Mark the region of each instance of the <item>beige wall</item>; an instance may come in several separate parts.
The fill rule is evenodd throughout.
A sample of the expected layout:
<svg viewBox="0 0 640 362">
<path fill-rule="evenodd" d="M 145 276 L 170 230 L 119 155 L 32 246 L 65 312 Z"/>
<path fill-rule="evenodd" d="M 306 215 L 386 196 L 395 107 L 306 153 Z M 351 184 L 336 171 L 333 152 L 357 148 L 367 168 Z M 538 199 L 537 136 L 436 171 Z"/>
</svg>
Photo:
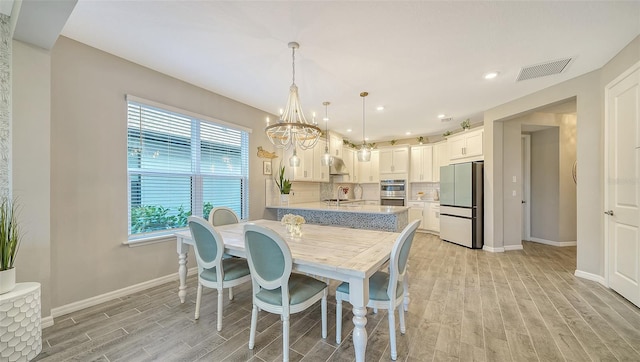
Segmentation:
<svg viewBox="0 0 640 362">
<path fill-rule="evenodd" d="M 176 244 L 172 241 L 132 248 L 121 245 L 127 240 L 126 93 L 254 129 L 250 137 L 250 150 L 256 150 L 258 145 L 273 150 L 263 131 L 266 113 L 66 38 L 61 37 L 53 48 L 51 56 L 51 230 L 53 282 L 52 307 L 57 307 L 177 272 Z M 250 151 L 250 219 L 262 218 L 264 214 L 264 181 L 266 176 L 262 176 L 262 159 L 257 158 L 255 151 Z M 195 266 L 192 257 L 189 266 Z"/>
<path fill-rule="evenodd" d="M 485 136 L 485 244 L 488 249 L 499 250 L 504 247 L 504 228 L 509 229 L 504 220 L 503 193 L 503 141 L 503 122 L 499 122 L 548 105 L 576 97 L 577 107 L 576 149 L 578 164 L 577 205 L 577 270 L 596 276 L 604 276 L 604 270 L 603 197 L 604 161 L 603 135 L 604 109 L 604 86 L 625 70 L 640 60 L 640 37 L 637 37 L 601 69 L 566 81 L 557 85 L 493 108 L 486 111 L 484 116 Z"/>
<path fill-rule="evenodd" d="M 508 249 L 511 246 L 515 246 L 520 247 L 522 238 L 522 203 L 521 205 L 522 195 L 521 164 L 522 163 L 521 146 L 521 123 L 518 121 L 509 121 L 503 123 L 503 130 L 504 134 L 503 141 L 505 151 L 502 158 L 503 166 L 503 170 L 502 180 L 504 185 L 503 194 L 503 201 L 505 224 L 509 226 L 504 228 L 504 247 Z M 514 176 L 516 181 L 512 182 Z M 512 193 L 515 192 L 515 197 Z"/>
<path fill-rule="evenodd" d="M 559 181 L 560 159 L 559 145 L 560 141 L 558 127 L 554 127 L 544 130 L 531 133 L 531 237 L 552 241 L 558 241 L 559 231 L 559 219 L 560 207 L 559 197 L 560 185 Z"/>
<path fill-rule="evenodd" d="M 12 174 L 13 194 L 18 200 L 20 207 L 20 219 L 24 234 L 16 263 L 18 282 L 37 281 L 42 285 L 41 297 L 42 316 L 49 316 L 51 307 L 51 254 L 50 221 L 51 214 L 50 201 L 51 195 L 50 182 L 50 55 L 47 51 L 13 40 L 13 128 L 12 133 L 13 145 Z"/>
</svg>

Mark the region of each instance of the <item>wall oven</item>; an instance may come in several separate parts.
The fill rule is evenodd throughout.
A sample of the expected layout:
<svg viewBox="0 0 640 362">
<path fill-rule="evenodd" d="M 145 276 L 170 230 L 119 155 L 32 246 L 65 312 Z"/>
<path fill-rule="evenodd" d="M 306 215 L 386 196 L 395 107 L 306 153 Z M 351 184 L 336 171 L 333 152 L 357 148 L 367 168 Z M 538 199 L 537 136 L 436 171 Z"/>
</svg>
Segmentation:
<svg viewBox="0 0 640 362">
<path fill-rule="evenodd" d="M 388 206 L 405 206 L 406 202 L 406 180 L 380 180 L 380 204 Z"/>
</svg>

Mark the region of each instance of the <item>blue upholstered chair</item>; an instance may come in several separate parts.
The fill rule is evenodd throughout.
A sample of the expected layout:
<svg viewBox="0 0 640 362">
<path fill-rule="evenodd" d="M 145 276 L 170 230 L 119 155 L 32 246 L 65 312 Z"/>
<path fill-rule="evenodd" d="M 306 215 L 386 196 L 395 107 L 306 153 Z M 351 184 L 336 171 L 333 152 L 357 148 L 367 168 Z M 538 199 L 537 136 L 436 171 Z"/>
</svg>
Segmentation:
<svg viewBox="0 0 640 362">
<path fill-rule="evenodd" d="M 198 268 L 198 282 L 195 315 L 195 320 L 199 319 L 200 306 L 203 286 L 216 289 L 218 293 L 217 320 L 217 329 L 219 332 L 222 328 L 223 289 L 233 287 L 251 280 L 250 271 L 246 259 L 236 258 L 231 258 L 223 259 L 224 245 L 222 238 L 219 234 L 209 222 L 203 218 L 196 216 L 189 216 L 188 223 L 194 243 L 194 246 Z"/>
<path fill-rule="evenodd" d="M 398 309 L 400 324 L 400 328 L 402 335 L 406 332 L 403 303 L 405 288 L 409 287 L 405 283 L 405 279 L 406 267 L 410 250 L 414 236 L 420 221 L 416 220 L 405 227 L 395 242 L 390 257 L 389 272 L 379 271 L 373 274 L 369 280 L 369 302 L 367 307 L 379 309 L 388 309 L 388 314 L 389 332 L 391 355 L 392 360 L 397 360 L 395 324 L 395 309 Z M 336 293 L 336 342 L 340 344 L 342 329 L 342 300 L 349 300 L 349 283 L 345 282 L 338 286 Z"/>
<path fill-rule="evenodd" d="M 290 314 L 301 312 L 320 300 L 322 317 L 322 337 L 326 339 L 327 331 L 327 284 L 314 278 L 304 275 L 292 273 L 292 258 L 290 248 L 280 235 L 271 229 L 253 224 L 248 224 L 244 226 L 245 234 L 245 248 L 252 279 L 253 293 L 253 304 L 249 345 L 249 350 L 254 348 L 258 313 L 258 308 L 265 311 L 281 315 L 283 340 L 283 361 L 289 361 L 289 320 Z"/>
</svg>

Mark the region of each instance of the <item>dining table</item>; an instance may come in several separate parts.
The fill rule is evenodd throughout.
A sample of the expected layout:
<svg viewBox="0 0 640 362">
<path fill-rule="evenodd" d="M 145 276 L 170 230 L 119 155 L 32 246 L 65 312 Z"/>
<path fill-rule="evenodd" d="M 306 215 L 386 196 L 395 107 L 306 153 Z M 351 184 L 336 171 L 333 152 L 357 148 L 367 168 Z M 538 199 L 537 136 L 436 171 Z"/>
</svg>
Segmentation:
<svg viewBox="0 0 640 362">
<path fill-rule="evenodd" d="M 287 230 L 287 226 L 278 221 L 262 219 L 215 227 L 222 237 L 225 247 L 225 253 L 240 257 L 246 257 L 244 242 L 244 224 L 251 223 L 270 228 L 276 232 L 287 242 L 292 254 L 294 271 L 331 279 L 348 282 L 350 286 L 349 301 L 352 305 L 354 330 L 352 334 L 356 361 L 365 361 L 367 340 L 366 323 L 367 305 L 369 301 L 369 278 L 389 260 L 393 245 L 400 233 L 384 231 L 358 229 L 323 225 L 302 224 L 302 234 L 293 236 Z M 193 242 L 190 230 L 176 232 L 177 243 L 179 284 L 178 298 L 184 303 L 186 296 L 187 262 L 189 247 Z M 406 310 L 409 301 L 408 291 L 404 301 Z"/>
</svg>

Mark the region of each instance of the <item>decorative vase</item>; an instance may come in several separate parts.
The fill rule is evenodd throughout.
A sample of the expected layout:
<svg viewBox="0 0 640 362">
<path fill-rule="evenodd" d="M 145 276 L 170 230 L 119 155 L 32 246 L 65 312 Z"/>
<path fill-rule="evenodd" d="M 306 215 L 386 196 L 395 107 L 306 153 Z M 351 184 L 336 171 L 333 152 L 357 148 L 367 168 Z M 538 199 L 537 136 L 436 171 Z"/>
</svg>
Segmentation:
<svg viewBox="0 0 640 362">
<path fill-rule="evenodd" d="M 286 206 L 290 205 L 289 204 L 289 194 L 280 194 L 280 204 Z"/>
<path fill-rule="evenodd" d="M 0 271 L 0 294 L 8 293 L 14 289 L 15 285 L 16 276 L 15 272 L 16 268 L 11 268 L 11 269 Z"/>
</svg>

